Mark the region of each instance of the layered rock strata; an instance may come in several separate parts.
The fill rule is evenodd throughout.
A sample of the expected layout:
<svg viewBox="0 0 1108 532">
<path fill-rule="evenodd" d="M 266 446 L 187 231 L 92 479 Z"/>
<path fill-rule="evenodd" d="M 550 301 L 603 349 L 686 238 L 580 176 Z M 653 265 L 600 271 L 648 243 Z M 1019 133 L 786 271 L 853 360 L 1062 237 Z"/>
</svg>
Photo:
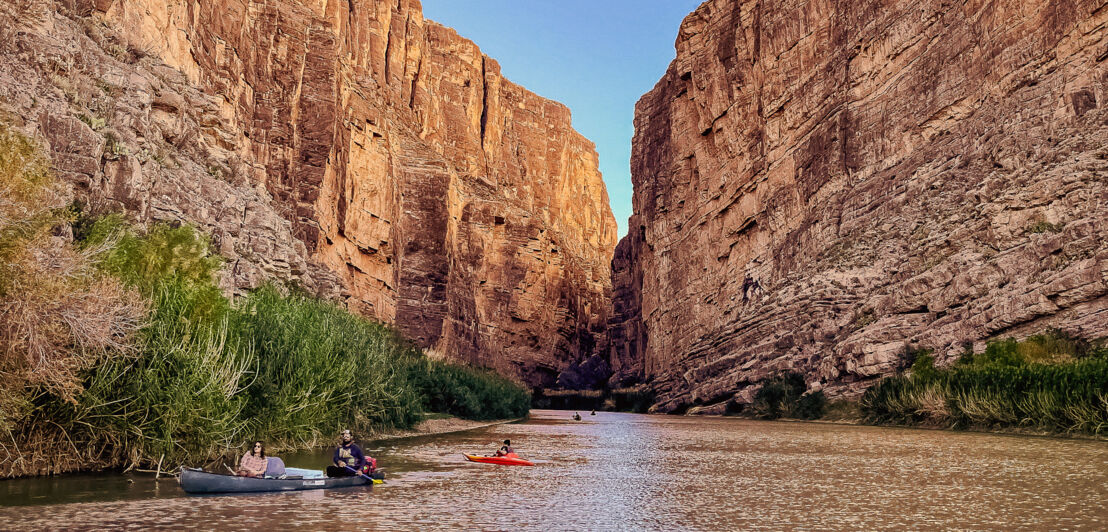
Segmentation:
<svg viewBox="0 0 1108 532">
<path fill-rule="evenodd" d="M 20 0 L 4 8 L 0 90 L 3 110 L 26 131 L 38 133 L 50 147 L 58 171 L 95 210 L 124 210 L 139 220 L 185 220 L 207 229 L 229 262 L 223 285 L 242 291 L 269 279 L 294 280 L 323 295 L 343 298 L 351 309 L 392 324 L 421 345 L 445 356 L 495 368 L 535 386 L 551 385 L 563 368 L 590 355 L 605 333 L 610 285 L 610 259 L 617 232 L 592 144 L 571 128 L 568 108 L 537 96 L 501 77 L 497 63 L 452 30 L 423 19 L 419 0 L 170 2 L 138 0 Z"/>
<path fill-rule="evenodd" d="M 1108 336 L 1108 41 L 1108 3 L 1101 0 L 963 2 L 907 1 L 883 2 L 709 0 L 683 21 L 676 44 L 677 56 L 660 82 L 637 103 L 633 147 L 634 219 L 614 262 L 616 309 L 608 352 L 619 380 L 647 379 L 658 392 L 657 410 L 719 412 L 736 403 L 749 403 L 758 382 L 779 369 L 801 371 L 812 388 L 835 394 L 856 394 L 875 378 L 895 370 L 907 349 L 930 348 L 944 361 L 992 337 L 1029 335 L 1053 327 L 1091 338 Z"/>
</svg>

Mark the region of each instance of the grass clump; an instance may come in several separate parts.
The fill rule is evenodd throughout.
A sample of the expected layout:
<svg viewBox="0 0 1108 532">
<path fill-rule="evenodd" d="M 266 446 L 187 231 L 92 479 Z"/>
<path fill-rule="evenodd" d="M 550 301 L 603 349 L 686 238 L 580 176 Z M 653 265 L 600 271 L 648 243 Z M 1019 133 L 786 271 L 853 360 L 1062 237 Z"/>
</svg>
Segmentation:
<svg viewBox="0 0 1108 532">
<path fill-rule="evenodd" d="M 913 366 L 911 373 L 883 379 L 864 393 L 861 404 L 865 419 L 873 423 L 916 424 L 949 427 L 980 427 L 989 428 L 1024 427 L 1053 432 L 1068 432 L 1101 435 L 1108 429 L 1108 348 L 1072 337 L 1058 331 L 1050 331 L 1021 341 L 1010 339 L 990 342 L 984 352 L 977 355 L 968 352 L 950 368 L 935 368 L 931 356 L 920 357 Z"/>
<path fill-rule="evenodd" d="M 1060 233 L 1064 227 L 1064 223 L 1052 224 L 1044 220 L 1039 220 L 1028 226 L 1027 232 L 1032 234 L 1053 233 Z"/>
</svg>

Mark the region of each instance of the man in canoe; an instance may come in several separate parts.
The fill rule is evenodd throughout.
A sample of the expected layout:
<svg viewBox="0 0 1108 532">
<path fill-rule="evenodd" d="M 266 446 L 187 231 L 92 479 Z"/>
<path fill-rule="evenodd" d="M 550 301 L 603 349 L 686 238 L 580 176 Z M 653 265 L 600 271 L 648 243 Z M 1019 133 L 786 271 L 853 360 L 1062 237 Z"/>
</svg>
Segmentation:
<svg viewBox="0 0 1108 532">
<path fill-rule="evenodd" d="M 326 473 L 328 477 L 344 477 L 357 475 L 365 463 L 366 459 L 360 447 L 355 444 L 350 430 L 348 429 L 342 431 L 342 442 L 336 449 L 333 456 L 333 461 L 334 465 L 327 467 Z"/>
<path fill-rule="evenodd" d="M 264 444 L 262 441 L 255 441 L 251 450 L 246 452 L 241 459 L 239 468 L 236 473 L 240 476 L 261 477 L 265 474 L 267 467 Z"/>
<path fill-rule="evenodd" d="M 502 456 L 513 455 L 515 454 L 510 444 L 510 440 L 505 439 L 503 442 L 504 445 L 499 448 L 496 452 L 495 456 Z"/>
</svg>

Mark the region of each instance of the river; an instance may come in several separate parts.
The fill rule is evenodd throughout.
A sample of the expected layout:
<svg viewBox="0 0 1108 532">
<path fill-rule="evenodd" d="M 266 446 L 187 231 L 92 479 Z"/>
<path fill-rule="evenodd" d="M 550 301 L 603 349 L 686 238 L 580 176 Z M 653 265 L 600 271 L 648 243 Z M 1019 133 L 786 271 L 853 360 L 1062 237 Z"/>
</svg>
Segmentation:
<svg viewBox="0 0 1108 532">
<path fill-rule="evenodd" d="M 105 528 L 267 530 L 416 530 L 441 528 L 495 530 L 913 530 L 956 529 L 1103 530 L 1108 528 L 1108 442 L 826 424 L 751 421 L 731 418 L 676 417 L 601 412 L 574 422 L 569 411 L 535 410 L 526 421 L 448 434 L 369 442 L 365 446 L 389 475 L 385 485 L 328 491 L 199 497 L 184 494 L 174 480 L 155 481 L 148 475 L 85 475 L 0 481 L 0 529 L 101 529 Z M 460 453 L 490 453 L 507 437 L 521 456 L 537 461 L 536 467 L 505 467 L 465 462 Z M 329 460 L 329 452 L 284 456 L 290 466 L 322 468 Z"/>
</svg>

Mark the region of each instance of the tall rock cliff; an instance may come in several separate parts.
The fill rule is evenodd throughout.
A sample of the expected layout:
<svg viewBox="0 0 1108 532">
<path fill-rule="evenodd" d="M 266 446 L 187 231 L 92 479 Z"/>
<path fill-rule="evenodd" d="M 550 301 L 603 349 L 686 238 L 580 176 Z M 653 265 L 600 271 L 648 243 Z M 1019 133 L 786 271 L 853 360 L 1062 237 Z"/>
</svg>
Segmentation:
<svg viewBox="0 0 1108 532">
<path fill-rule="evenodd" d="M 757 383 L 773 371 L 791 369 L 804 373 L 810 389 L 824 388 L 833 395 L 857 393 L 871 379 L 894 371 L 907 348 L 934 348 L 942 361 L 995 336 L 1025 336 L 1054 326 L 1087 337 L 1108 336 L 1108 4 L 1104 0 L 888 1 L 709 0 L 683 21 L 677 41 L 677 57 L 659 83 L 637 105 L 633 147 L 634 217 L 614 263 L 616 304 L 610 353 L 618 380 L 648 379 L 658 392 L 658 410 L 722 411 L 730 403 L 748 403 Z"/>
<path fill-rule="evenodd" d="M 537 96 L 501 77 L 498 64 L 452 30 L 423 19 L 419 0 L 239 0 L 224 2 L 185 0 L 17 0 L 1 9 L 0 108 L 25 131 L 37 132 L 50 147 L 58 172 L 97 210 L 122 209 L 140 220 L 186 220 L 210 231 L 223 254 L 231 259 L 223 284 L 229 289 L 248 289 L 267 279 L 295 280 L 324 295 L 344 298 L 352 309 L 392 324 L 428 350 L 514 374 L 533 386 L 550 385 L 566 366 L 591 354 L 604 335 L 610 298 L 610 260 L 617 233 L 593 145 L 571 128 L 568 108 Z"/>
</svg>

